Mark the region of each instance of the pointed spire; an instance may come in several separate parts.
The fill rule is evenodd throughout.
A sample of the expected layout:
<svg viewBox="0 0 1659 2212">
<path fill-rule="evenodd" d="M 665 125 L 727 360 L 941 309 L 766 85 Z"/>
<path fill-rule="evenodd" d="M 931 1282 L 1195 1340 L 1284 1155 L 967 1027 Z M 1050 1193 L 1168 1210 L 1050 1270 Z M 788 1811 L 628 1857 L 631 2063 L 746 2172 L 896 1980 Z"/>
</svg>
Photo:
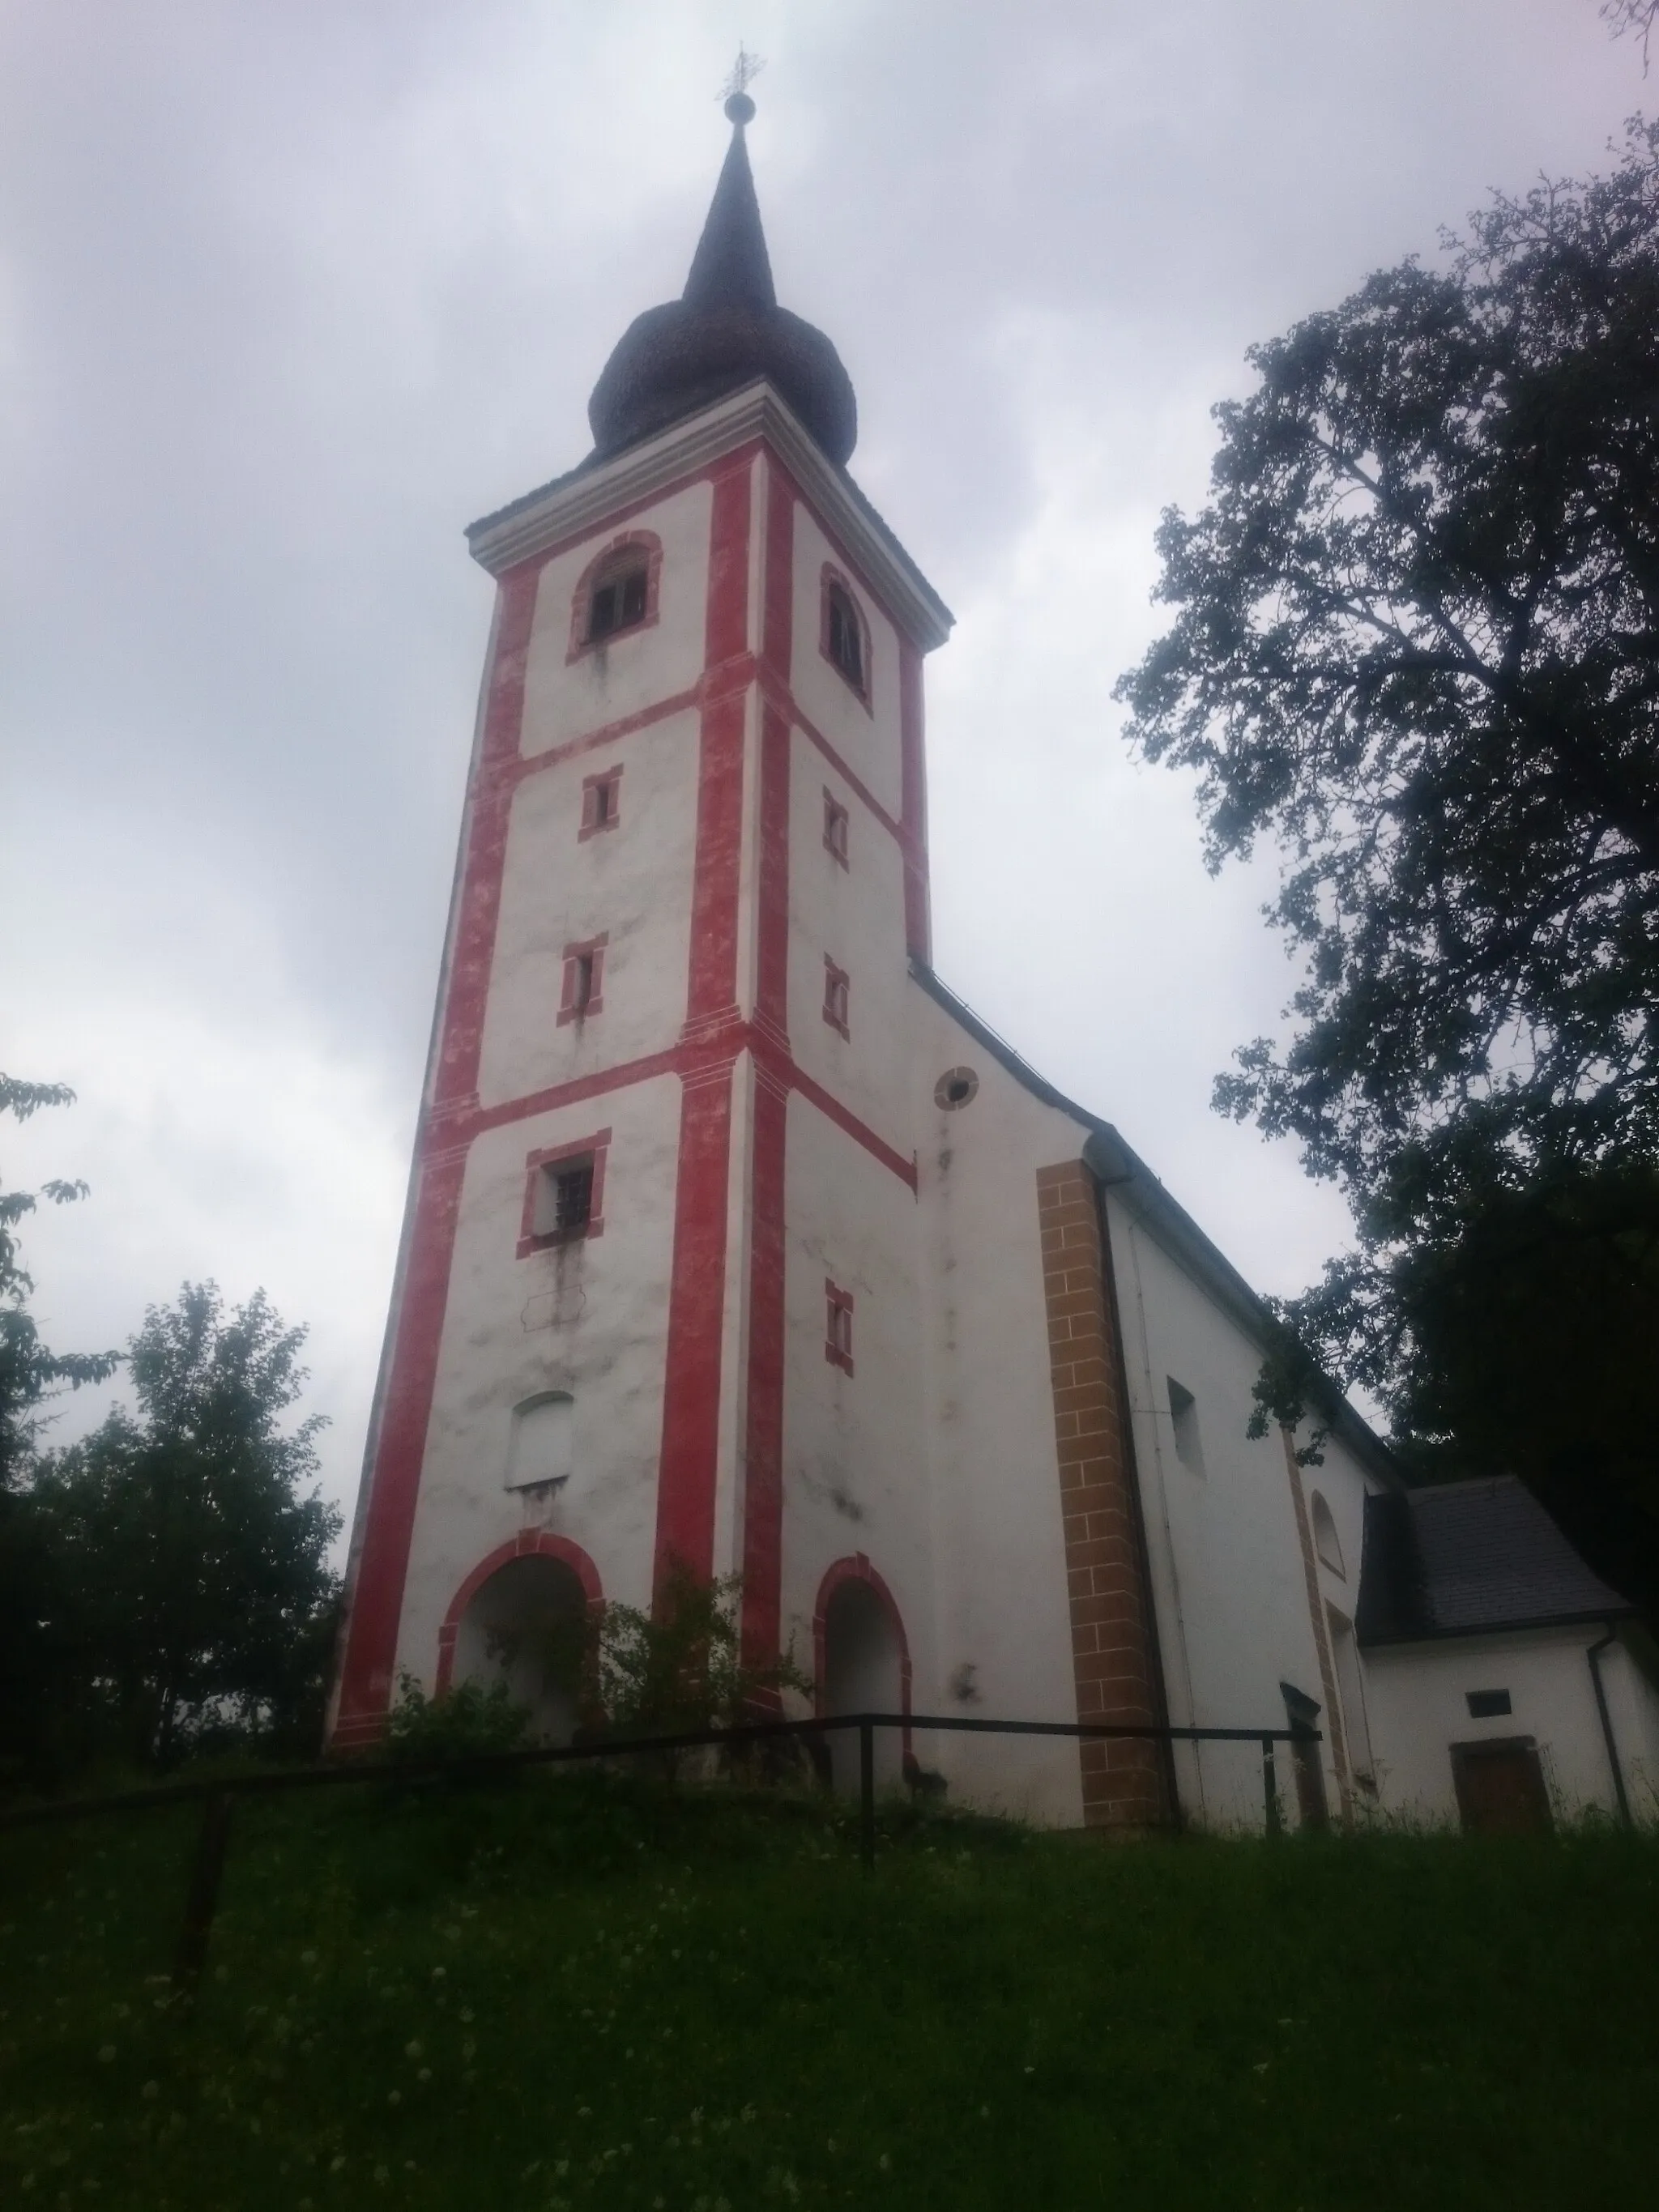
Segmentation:
<svg viewBox="0 0 1659 2212">
<path fill-rule="evenodd" d="M 598 458 L 608 457 L 757 380 L 769 381 L 834 465 L 845 465 L 857 442 L 857 408 L 853 386 L 833 345 L 823 333 L 778 305 L 744 133 L 756 107 L 744 88 L 755 73 L 756 58 L 741 54 L 724 106 L 733 132 L 682 297 L 638 314 L 613 350 L 592 393 L 588 410 Z"/>
<path fill-rule="evenodd" d="M 732 138 L 682 297 L 694 309 L 738 307 L 762 311 L 775 308 L 777 301 L 744 137 L 744 125 L 755 112 L 753 100 L 739 91 L 726 101 L 726 112 L 734 124 Z"/>
</svg>

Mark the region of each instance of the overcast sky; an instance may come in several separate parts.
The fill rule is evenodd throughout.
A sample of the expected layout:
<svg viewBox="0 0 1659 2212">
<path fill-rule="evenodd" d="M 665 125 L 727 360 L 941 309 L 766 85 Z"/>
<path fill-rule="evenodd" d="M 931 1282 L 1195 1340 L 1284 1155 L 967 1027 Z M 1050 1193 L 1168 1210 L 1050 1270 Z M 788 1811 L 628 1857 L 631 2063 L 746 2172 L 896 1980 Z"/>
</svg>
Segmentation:
<svg viewBox="0 0 1659 2212">
<path fill-rule="evenodd" d="M 310 1336 L 330 1491 L 354 1492 L 394 1251 L 491 598 L 461 527 L 583 457 L 587 392 L 628 320 L 680 289 L 727 137 L 715 94 L 741 40 L 766 58 L 750 141 L 781 298 L 836 340 L 860 402 L 856 475 L 959 617 L 954 641 L 930 661 L 928 708 L 937 966 L 952 986 L 1071 1095 L 1113 1120 L 1259 1287 L 1298 1289 L 1345 1237 L 1341 1207 L 1294 1158 L 1210 1113 L 1210 1082 L 1236 1044 L 1274 1026 L 1291 974 L 1257 915 L 1271 863 L 1206 877 L 1189 786 L 1126 757 L 1109 685 L 1154 634 L 1152 533 L 1161 507 L 1202 498 L 1218 398 L 1249 389 L 1244 349 L 1416 251 L 1495 187 L 1591 168 L 1644 92 L 1637 51 L 1609 42 L 1589 0 L 0 0 L 0 723 L 4 748 L 0 1066 L 75 1085 L 81 1103 L 1 1137 L 0 1184 L 84 1174 L 94 1196 L 31 1232 L 40 1318 L 61 1348 L 118 1344 L 185 1279 L 212 1275 L 234 1299 L 261 1284 Z"/>
</svg>

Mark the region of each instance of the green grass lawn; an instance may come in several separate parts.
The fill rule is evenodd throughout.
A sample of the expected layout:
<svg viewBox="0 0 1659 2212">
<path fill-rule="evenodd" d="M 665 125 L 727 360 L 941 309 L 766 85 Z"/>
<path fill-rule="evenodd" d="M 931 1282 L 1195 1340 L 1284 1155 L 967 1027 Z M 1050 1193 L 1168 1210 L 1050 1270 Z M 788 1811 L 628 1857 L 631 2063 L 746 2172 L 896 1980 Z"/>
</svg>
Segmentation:
<svg viewBox="0 0 1659 2212">
<path fill-rule="evenodd" d="M 1652 2201 L 1659 2094 L 1659 1845 L 1608 1833 L 1506 1844 L 1388 1835 L 1355 1841 L 1116 1845 L 892 1811 L 876 1876 L 860 1873 L 851 1826 L 806 1802 L 538 1775 L 514 1787 L 392 1800 L 366 1791 L 240 1806 L 207 1976 L 193 2017 L 167 2011 L 164 1981 L 193 1843 L 194 1815 L 173 1811 L 0 1836 L 0 2204 L 313 2211 L 376 2204 L 501 2212 L 579 2207 L 729 2212 L 776 2206 L 1047 2207 L 1559 2207 Z"/>
</svg>

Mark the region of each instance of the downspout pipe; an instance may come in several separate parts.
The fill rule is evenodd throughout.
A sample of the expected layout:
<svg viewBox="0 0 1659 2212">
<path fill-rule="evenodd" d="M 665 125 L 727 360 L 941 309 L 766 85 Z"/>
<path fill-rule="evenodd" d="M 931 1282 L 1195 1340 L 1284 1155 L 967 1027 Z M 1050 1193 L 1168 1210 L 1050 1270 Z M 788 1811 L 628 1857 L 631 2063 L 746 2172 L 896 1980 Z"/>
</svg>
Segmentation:
<svg viewBox="0 0 1659 2212">
<path fill-rule="evenodd" d="M 1598 1713 L 1613 1782 L 1619 1816 L 1621 1825 L 1629 1829 L 1633 1825 L 1599 1662 L 1601 1655 L 1618 1640 L 1610 1626 L 1601 1638 L 1586 1651 Z"/>
</svg>

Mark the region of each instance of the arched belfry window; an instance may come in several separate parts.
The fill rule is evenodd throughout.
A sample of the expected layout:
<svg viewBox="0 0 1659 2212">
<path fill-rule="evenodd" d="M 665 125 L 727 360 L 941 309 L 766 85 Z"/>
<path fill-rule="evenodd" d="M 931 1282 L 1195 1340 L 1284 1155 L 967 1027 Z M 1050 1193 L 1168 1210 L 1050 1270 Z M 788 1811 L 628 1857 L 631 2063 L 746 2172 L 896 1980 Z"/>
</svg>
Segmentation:
<svg viewBox="0 0 1659 2212">
<path fill-rule="evenodd" d="M 870 697 L 870 641 L 868 626 L 856 597 L 846 579 L 826 563 L 823 573 L 821 646 L 824 654 L 866 707 Z"/>
<path fill-rule="evenodd" d="M 1346 1567 L 1334 1516 L 1325 1498 L 1316 1491 L 1312 1493 L 1310 1515 L 1315 1547 L 1319 1559 L 1332 1572 L 1346 1580 Z"/>
<path fill-rule="evenodd" d="M 574 597 L 570 659 L 623 634 L 647 626 L 657 620 L 658 580 L 661 558 L 660 543 L 653 532 L 628 532 L 608 545 L 584 572 Z"/>
</svg>

